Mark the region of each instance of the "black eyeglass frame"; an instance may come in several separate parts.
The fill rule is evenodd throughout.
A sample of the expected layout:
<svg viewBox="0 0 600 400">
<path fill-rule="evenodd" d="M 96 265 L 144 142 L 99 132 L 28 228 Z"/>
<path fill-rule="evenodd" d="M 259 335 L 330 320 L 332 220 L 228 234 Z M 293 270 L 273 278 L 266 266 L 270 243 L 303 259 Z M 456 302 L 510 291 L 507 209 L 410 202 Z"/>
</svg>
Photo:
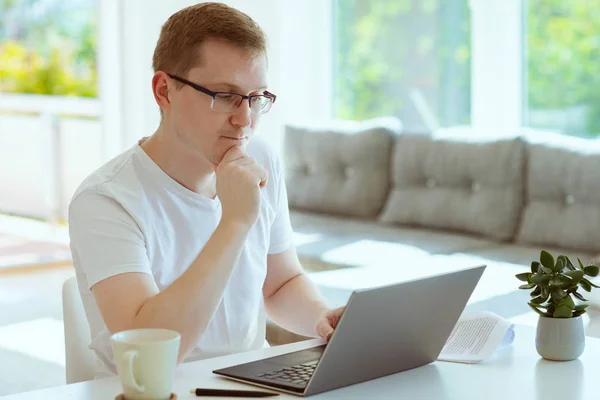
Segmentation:
<svg viewBox="0 0 600 400">
<path fill-rule="evenodd" d="M 266 97 L 271 101 L 271 105 L 275 103 L 277 96 L 270 92 L 266 91 L 260 95 L 243 95 L 238 93 L 228 92 L 215 92 L 208 89 L 202 86 L 192 82 L 186 79 L 173 74 L 166 74 L 171 78 L 182 83 L 187 85 L 198 91 L 210 96 L 214 99 L 218 94 L 235 95 L 241 97 L 240 103 L 236 106 L 239 107 L 244 100 L 248 99 L 249 108 L 251 104 L 253 98 Z M 270 111 L 270 105 L 269 107 L 266 112 Z"/>
</svg>

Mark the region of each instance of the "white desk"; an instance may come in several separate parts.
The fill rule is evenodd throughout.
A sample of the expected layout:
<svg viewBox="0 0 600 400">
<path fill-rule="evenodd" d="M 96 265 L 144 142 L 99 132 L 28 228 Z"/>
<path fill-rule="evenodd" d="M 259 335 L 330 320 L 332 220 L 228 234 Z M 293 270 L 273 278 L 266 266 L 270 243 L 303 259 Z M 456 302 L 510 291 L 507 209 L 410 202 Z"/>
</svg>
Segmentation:
<svg viewBox="0 0 600 400">
<path fill-rule="evenodd" d="M 488 363 L 473 365 L 439 362 L 386 377 L 310 397 L 317 399 L 348 399 L 352 398 L 369 399 L 506 399 L 573 400 L 598 398 L 598 380 L 600 374 L 600 339 L 587 338 L 585 352 L 579 359 L 571 362 L 551 362 L 543 360 L 537 355 L 534 342 L 535 329 L 517 325 L 515 343 Z M 310 341 L 181 365 L 177 371 L 174 388 L 180 399 L 192 399 L 197 397 L 187 392 L 192 388 L 203 387 L 253 389 L 253 387 L 227 380 L 210 373 L 213 369 L 253 360 L 265 356 L 272 356 L 322 343 L 318 338 Z M 121 390 L 118 378 L 111 378 L 2 397 L 3 400 L 61 400 L 65 399 L 82 400 L 112 400 Z M 280 395 L 280 399 L 297 397 L 289 395 Z"/>
</svg>

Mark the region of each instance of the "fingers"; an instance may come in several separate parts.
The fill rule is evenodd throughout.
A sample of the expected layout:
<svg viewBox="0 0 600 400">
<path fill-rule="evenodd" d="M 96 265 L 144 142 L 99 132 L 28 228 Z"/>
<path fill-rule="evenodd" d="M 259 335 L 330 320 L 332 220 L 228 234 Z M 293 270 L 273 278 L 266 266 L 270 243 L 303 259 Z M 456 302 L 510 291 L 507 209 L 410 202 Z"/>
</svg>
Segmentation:
<svg viewBox="0 0 600 400">
<path fill-rule="evenodd" d="M 329 340 L 334 332 L 334 328 L 330 325 L 327 319 L 323 319 L 318 323 L 317 328 L 317 332 L 318 336 L 327 340 Z"/>
<path fill-rule="evenodd" d="M 261 187 L 262 187 L 266 186 L 268 179 L 268 173 L 266 169 L 255 163 L 252 165 L 247 166 L 247 170 L 254 175 L 257 179 L 257 184 Z"/>
<path fill-rule="evenodd" d="M 234 146 L 226 152 L 220 164 L 227 164 L 230 166 L 241 167 L 255 175 L 257 178 L 257 184 L 261 187 L 265 187 L 268 181 L 268 171 L 258 164 L 255 159 L 249 156 L 238 146 Z"/>
<path fill-rule="evenodd" d="M 329 341 L 334 332 L 334 329 L 330 329 L 326 335 L 326 340 Z"/>
<path fill-rule="evenodd" d="M 241 147 L 237 146 L 233 146 L 225 153 L 222 159 L 221 163 L 229 163 L 237 160 L 246 158 L 248 156 L 245 152 Z"/>
<path fill-rule="evenodd" d="M 268 171 L 265 169 L 261 167 L 259 173 L 260 180 L 261 180 L 259 185 L 261 186 L 259 187 L 265 187 L 268 181 Z"/>
</svg>

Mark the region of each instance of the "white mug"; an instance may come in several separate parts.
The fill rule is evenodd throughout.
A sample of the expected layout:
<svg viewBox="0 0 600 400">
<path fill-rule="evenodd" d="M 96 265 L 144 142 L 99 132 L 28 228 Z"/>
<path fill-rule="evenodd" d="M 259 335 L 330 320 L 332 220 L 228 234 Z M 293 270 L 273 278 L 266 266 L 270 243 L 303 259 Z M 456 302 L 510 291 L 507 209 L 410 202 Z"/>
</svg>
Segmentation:
<svg viewBox="0 0 600 400">
<path fill-rule="evenodd" d="M 126 400 L 167 400 L 171 398 L 173 380 L 180 344 L 180 334 L 175 331 L 163 329 L 136 329 L 114 333 L 111 337 L 111 342 L 114 358 L 123 389 L 123 395 Z"/>
</svg>

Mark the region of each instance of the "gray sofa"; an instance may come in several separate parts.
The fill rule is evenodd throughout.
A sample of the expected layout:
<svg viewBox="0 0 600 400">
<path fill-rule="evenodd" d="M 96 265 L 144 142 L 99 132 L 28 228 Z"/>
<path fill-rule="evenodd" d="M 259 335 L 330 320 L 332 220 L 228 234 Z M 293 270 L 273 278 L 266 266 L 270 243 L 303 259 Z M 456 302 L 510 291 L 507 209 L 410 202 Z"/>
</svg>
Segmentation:
<svg viewBox="0 0 600 400">
<path fill-rule="evenodd" d="M 492 135 L 466 128 L 447 129 L 432 135 L 402 133 L 399 121 L 390 118 L 369 121 L 336 123 L 329 126 L 286 126 L 284 158 L 292 224 L 296 233 L 297 250 L 305 269 L 311 273 L 335 269 L 388 265 L 392 268 L 404 268 L 410 259 L 422 260 L 432 256 L 438 262 L 458 256 L 499 265 L 504 263 L 526 267 L 538 257 L 541 249 L 580 258 L 585 263 L 600 258 L 600 146 L 599 142 L 563 136 L 548 132 L 523 131 L 510 135 Z M 269 324 L 268 339 L 275 344 L 300 339 Z"/>
</svg>

